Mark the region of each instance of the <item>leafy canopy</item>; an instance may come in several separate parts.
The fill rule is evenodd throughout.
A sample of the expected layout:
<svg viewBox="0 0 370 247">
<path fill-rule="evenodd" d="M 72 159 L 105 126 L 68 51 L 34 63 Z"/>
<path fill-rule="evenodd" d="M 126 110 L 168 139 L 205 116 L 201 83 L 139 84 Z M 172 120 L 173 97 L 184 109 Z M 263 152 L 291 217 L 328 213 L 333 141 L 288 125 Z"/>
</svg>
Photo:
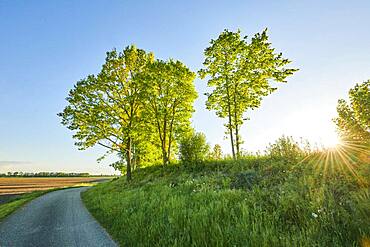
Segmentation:
<svg viewBox="0 0 370 247">
<path fill-rule="evenodd" d="M 342 99 L 338 100 L 337 111 L 338 117 L 334 119 L 335 124 L 336 124 L 342 139 L 347 140 L 351 140 L 363 142 L 370 142 L 370 79 L 360 84 L 356 84 L 354 88 L 350 89 L 349 94 L 349 103 Z"/>
<path fill-rule="evenodd" d="M 206 48 L 204 52 L 205 58 L 203 66 L 205 67 L 198 72 L 202 79 L 209 75 L 208 86 L 212 88 L 212 92 L 206 94 L 208 98 L 206 103 L 207 109 L 215 110 L 217 115 L 222 118 L 227 118 L 226 129 L 226 133 L 230 135 L 233 154 L 235 159 L 235 147 L 238 155 L 240 151 L 239 147 L 242 142 L 239 133 L 240 127 L 246 119 L 243 116 L 248 109 L 253 109 L 259 107 L 263 97 L 268 95 L 277 89 L 270 84 L 271 81 L 286 82 L 286 78 L 298 70 L 284 67 L 291 62 L 287 59 L 283 58 L 281 53 L 275 53 L 274 49 L 268 41 L 267 30 L 265 29 L 262 33 L 258 33 L 249 41 L 247 37 L 241 37 L 240 31 L 235 32 L 224 30 L 216 40 L 211 40 L 210 47 Z"/>
<path fill-rule="evenodd" d="M 142 100 L 144 89 L 143 84 L 136 78 L 154 58 L 152 53 L 146 53 L 144 50 L 138 49 L 134 46 L 128 46 L 121 53 L 114 50 L 107 52 L 106 60 L 99 74 L 95 75 L 90 75 L 79 81 L 69 93 L 67 98 L 68 104 L 63 111 L 59 115 L 62 119 L 62 123 L 75 132 L 73 137 L 77 140 L 76 144 L 81 149 L 85 149 L 98 144 L 108 149 L 108 152 L 117 152 L 122 156 L 126 155 L 128 167 L 131 163 L 132 146 L 133 140 L 140 140 L 142 133 L 141 129 L 143 125 L 142 118 L 143 107 Z M 130 175 L 130 166 L 127 169 L 128 178 Z"/>
<path fill-rule="evenodd" d="M 172 152 L 175 146 L 175 138 L 185 133 L 189 130 L 191 116 L 194 111 L 193 104 L 197 97 L 197 93 L 194 86 L 195 73 L 191 72 L 182 62 L 171 60 L 167 61 L 157 60 L 148 66 L 147 70 L 140 76 L 145 85 L 146 91 L 145 101 L 146 99 L 146 105 L 145 107 L 149 122 L 154 126 L 158 140 L 160 144 L 162 152 L 163 163 L 166 164 L 170 161 Z"/>
</svg>

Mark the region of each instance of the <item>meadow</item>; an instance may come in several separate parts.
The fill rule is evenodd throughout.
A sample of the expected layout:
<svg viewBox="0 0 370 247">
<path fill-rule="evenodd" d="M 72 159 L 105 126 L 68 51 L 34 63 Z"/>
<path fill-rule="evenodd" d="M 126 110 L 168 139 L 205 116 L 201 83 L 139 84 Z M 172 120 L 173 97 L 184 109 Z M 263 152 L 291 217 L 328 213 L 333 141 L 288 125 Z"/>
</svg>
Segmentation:
<svg viewBox="0 0 370 247">
<path fill-rule="evenodd" d="M 123 177 L 97 186 L 83 193 L 83 199 L 89 210 L 121 246 L 370 246 L 370 221 L 369 165 L 357 160 L 356 176 L 346 169 L 327 169 L 327 162 L 310 162 L 309 158 L 305 160 L 293 153 L 273 156 L 263 155 L 247 156 L 235 161 L 230 159 L 187 163 L 178 163 L 165 166 L 153 166 L 134 171 L 132 182 L 127 182 Z M 321 157 L 326 154 L 317 154 Z"/>
</svg>

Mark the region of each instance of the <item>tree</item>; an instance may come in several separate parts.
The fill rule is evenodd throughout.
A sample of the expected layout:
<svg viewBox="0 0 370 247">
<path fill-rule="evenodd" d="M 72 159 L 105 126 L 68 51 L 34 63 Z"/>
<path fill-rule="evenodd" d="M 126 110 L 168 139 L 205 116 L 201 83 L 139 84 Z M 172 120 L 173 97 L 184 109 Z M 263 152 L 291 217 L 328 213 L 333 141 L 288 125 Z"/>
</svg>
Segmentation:
<svg viewBox="0 0 370 247">
<path fill-rule="evenodd" d="M 188 131 L 190 124 L 190 119 L 194 110 L 192 105 L 197 96 L 193 82 L 195 78 L 195 73 L 191 72 L 185 65 L 178 61 L 171 60 L 167 61 L 157 60 L 148 66 L 146 72 L 142 74 L 142 79 L 146 86 L 146 101 L 147 119 L 155 126 L 162 153 L 163 165 L 169 164 L 171 157 L 171 150 L 173 150 L 175 137 L 180 135 Z"/>
<path fill-rule="evenodd" d="M 343 140 L 352 141 L 365 142 L 370 142 L 370 79 L 360 84 L 356 84 L 354 88 L 350 89 L 349 94 L 349 104 L 343 99 L 338 100 L 337 111 L 338 117 L 333 120 L 337 126 L 340 135 Z"/>
<path fill-rule="evenodd" d="M 202 133 L 196 133 L 195 131 L 191 131 L 190 134 L 185 135 L 180 141 L 179 145 L 179 149 L 180 159 L 184 162 L 190 162 L 203 161 L 209 156 L 210 148 L 209 144 L 206 142 L 206 138 L 204 134 Z"/>
<path fill-rule="evenodd" d="M 267 31 L 266 29 L 261 33 L 256 33 L 249 43 L 247 37 L 241 38 L 240 31 L 234 32 L 224 30 L 216 40 L 211 40 L 211 46 L 205 49 L 204 53 L 205 55 L 204 68 L 199 71 L 200 78 L 210 77 L 208 81 L 208 86 L 213 88 L 213 92 L 205 94 L 209 97 L 206 103 L 207 109 L 215 110 L 217 115 L 221 118 L 227 118 L 226 128 L 226 132 L 230 137 L 233 158 L 239 157 L 240 153 L 240 145 L 242 142 L 239 131 L 241 126 L 246 118 L 242 117 L 248 109 L 253 109 L 259 107 L 263 96 L 267 96 L 277 89 L 270 85 L 270 81 L 285 82 L 286 78 L 294 73 L 297 69 L 284 68 L 290 61 L 282 57 L 282 53 L 276 54 L 268 41 Z"/>
<path fill-rule="evenodd" d="M 67 100 L 69 104 L 65 107 L 64 111 L 58 114 L 62 119 L 62 124 L 75 131 L 74 138 L 77 139 L 76 145 L 81 149 L 86 149 L 93 146 L 98 145 L 105 147 L 109 154 L 113 152 L 118 153 L 120 157 L 126 157 L 126 171 L 127 179 L 131 180 L 132 146 L 134 141 L 139 140 L 142 134 L 143 126 L 142 116 L 143 108 L 143 85 L 140 80 L 137 80 L 138 75 L 146 68 L 147 64 L 153 61 L 153 54 L 137 48 L 134 46 L 128 46 L 122 52 L 112 51 L 107 53 L 106 59 L 101 71 L 98 75 L 90 75 L 79 81 L 69 93 Z"/>
<path fill-rule="evenodd" d="M 213 159 L 214 159 L 218 160 L 222 158 L 222 150 L 220 145 L 218 144 L 216 144 L 213 149 L 212 155 Z"/>
<path fill-rule="evenodd" d="M 299 143 L 292 138 L 294 137 L 289 136 L 285 136 L 283 135 L 274 142 L 276 143 L 270 143 L 266 150 L 267 155 L 268 155 L 273 158 L 277 158 L 279 159 L 283 158 L 290 161 L 295 162 L 299 159 L 306 155 L 303 149 L 301 148 Z"/>
<path fill-rule="evenodd" d="M 142 167 L 160 163 L 162 158 L 162 154 L 160 146 L 157 141 L 156 129 L 152 128 L 154 129 L 147 129 L 142 131 L 146 132 L 150 132 L 146 135 L 144 135 L 147 139 L 143 139 L 136 143 L 134 143 L 133 152 L 133 167 Z M 145 128 L 147 128 L 151 127 L 151 125 L 146 123 Z"/>
</svg>

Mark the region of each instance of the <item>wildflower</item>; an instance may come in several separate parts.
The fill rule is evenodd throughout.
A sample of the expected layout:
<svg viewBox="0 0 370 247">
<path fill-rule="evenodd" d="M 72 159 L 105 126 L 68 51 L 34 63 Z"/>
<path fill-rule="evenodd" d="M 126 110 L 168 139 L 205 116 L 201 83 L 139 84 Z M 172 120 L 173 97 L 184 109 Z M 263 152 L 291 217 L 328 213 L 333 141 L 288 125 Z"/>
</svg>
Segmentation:
<svg viewBox="0 0 370 247">
<path fill-rule="evenodd" d="M 315 219 L 316 218 L 319 216 L 315 213 L 312 213 L 312 215 Z"/>
</svg>

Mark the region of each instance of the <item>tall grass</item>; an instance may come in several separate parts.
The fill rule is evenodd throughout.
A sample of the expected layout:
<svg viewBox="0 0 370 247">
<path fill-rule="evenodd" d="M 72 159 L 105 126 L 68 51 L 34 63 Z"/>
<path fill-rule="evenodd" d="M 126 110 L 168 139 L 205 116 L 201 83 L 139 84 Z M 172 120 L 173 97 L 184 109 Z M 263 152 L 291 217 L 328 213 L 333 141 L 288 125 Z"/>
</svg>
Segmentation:
<svg viewBox="0 0 370 247">
<path fill-rule="evenodd" d="M 124 246 L 359 246 L 367 241 L 370 235 L 369 217 L 370 209 L 369 185 L 359 184 L 355 178 L 340 172 L 323 177 L 312 165 L 283 157 L 252 156 L 236 161 L 231 160 L 199 162 L 190 166 L 176 164 L 165 167 L 158 166 L 150 167 L 137 171 L 132 182 L 128 183 L 123 179 L 117 179 L 108 183 L 98 185 L 82 194 L 88 208 L 118 243 Z M 370 178 L 365 170 L 364 177 Z"/>
</svg>

